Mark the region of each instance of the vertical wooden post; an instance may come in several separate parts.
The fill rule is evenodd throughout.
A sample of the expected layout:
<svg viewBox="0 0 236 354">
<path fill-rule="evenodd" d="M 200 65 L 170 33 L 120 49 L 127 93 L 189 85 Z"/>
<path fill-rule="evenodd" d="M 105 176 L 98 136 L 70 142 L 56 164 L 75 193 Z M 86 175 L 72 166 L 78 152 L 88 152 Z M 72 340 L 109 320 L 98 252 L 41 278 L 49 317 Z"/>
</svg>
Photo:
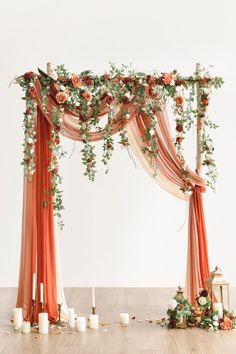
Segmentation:
<svg viewBox="0 0 236 354">
<path fill-rule="evenodd" d="M 196 172 L 200 177 L 202 174 L 202 166 L 201 147 L 202 128 L 202 118 L 198 118 L 197 121 L 197 129 L 196 154 Z M 196 90 L 197 106 L 197 110 L 199 111 L 201 107 L 201 105 L 200 98 L 201 100 L 199 89 L 199 85 L 197 81 L 196 83 Z M 200 69 L 200 63 L 197 63 L 196 66 L 196 73 L 199 73 Z"/>
<path fill-rule="evenodd" d="M 52 65 L 49 61 L 47 64 L 47 74 L 50 76 L 52 73 Z"/>
</svg>

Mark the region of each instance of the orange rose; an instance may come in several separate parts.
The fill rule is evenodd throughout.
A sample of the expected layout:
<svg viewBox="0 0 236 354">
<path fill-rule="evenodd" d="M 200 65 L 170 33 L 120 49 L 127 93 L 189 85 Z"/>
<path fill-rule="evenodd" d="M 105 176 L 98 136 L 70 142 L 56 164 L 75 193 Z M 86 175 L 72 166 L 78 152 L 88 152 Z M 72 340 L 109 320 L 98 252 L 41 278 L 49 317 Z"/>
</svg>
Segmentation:
<svg viewBox="0 0 236 354">
<path fill-rule="evenodd" d="M 59 104 L 63 104 L 67 101 L 67 97 L 66 93 L 62 92 L 60 92 L 56 94 L 56 99 Z"/>
<path fill-rule="evenodd" d="M 91 98 L 91 94 L 89 92 L 85 91 L 81 93 L 81 95 L 85 100 L 89 101 Z"/>
<path fill-rule="evenodd" d="M 74 73 L 71 78 L 71 81 L 74 88 L 78 88 L 81 84 L 81 83 L 80 79 L 78 75 L 74 75 Z"/>
<path fill-rule="evenodd" d="M 177 106 L 182 106 L 184 102 L 184 98 L 181 96 L 176 96 L 175 98 L 175 102 Z"/>
<path fill-rule="evenodd" d="M 110 79 L 110 75 L 106 73 L 102 75 L 102 79 L 105 81 L 111 80 Z"/>
<path fill-rule="evenodd" d="M 171 82 L 173 78 L 171 74 L 167 73 L 164 73 L 162 78 L 162 82 L 166 85 L 169 85 Z"/>
</svg>

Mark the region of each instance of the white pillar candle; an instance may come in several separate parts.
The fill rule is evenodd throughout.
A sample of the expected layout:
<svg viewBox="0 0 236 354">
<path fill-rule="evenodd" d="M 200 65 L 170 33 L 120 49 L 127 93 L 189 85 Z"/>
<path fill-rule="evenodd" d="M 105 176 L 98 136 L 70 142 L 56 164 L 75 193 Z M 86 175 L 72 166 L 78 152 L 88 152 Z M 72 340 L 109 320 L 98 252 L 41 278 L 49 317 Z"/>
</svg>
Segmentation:
<svg viewBox="0 0 236 354">
<path fill-rule="evenodd" d="M 77 330 L 80 332 L 85 332 L 86 330 L 86 318 L 84 317 L 77 317 Z"/>
<path fill-rule="evenodd" d="M 223 316 L 223 307 L 222 303 L 214 303 L 213 306 L 214 311 L 218 311 L 218 314 L 221 319 Z"/>
<path fill-rule="evenodd" d="M 48 313 L 44 312 L 45 313 L 39 313 L 39 333 L 42 334 L 47 334 L 48 332 L 48 326 L 49 328 L 48 321 Z"/>
<path fill-rule="evenodd" d="M 22 308 L 14 308 L 13 311 L 13 317 L 14 327 L 17 328 L 21 328 L 23 319 Z"/>
<path fill-rule="evenodd" d="M 29 321 L 23 321 L 22 325 L 21 330 L 23 334 L 29 334 L 31 331 L 31 325 Z"/>
<path fill-rule="evenodd" d="M 90 316 L 90 320 L 89 325 L 91 329 L 98 329 L 99 327 L 99 318 L 97 314 L 93 314 L 91 315 Z"/>
<path fill-rule="evenodd" d="M 33 277 L 32 292 L 32 300 L 35 300 L 36 298 L 36 273 L 33 273 Z"/>
<path fill-rule="evenodd" d="M 76 327 L 75 326 L 75 310 L 74 308 L 70 308 L 68 309 L 69 321 L 69 326 L 72 328 Z"/>
<path fill-rule="evenodd" d="M 43 303 L 44 301 L 44 287 L 43 283 L 40 283 L 40 302 Z"/>
<path fill-rule="evenodd" d="M 92 306 L 94 309 L 96 305 L 95 304 L 95 294 L 94 283 L 92 286 Z"/>
<path fill-rule="evenodd" d="M 129 324 L 129 314 L 127 313 L 120 313 L 120 322 L 122 326 L 125 326 Z"/>
</svg>

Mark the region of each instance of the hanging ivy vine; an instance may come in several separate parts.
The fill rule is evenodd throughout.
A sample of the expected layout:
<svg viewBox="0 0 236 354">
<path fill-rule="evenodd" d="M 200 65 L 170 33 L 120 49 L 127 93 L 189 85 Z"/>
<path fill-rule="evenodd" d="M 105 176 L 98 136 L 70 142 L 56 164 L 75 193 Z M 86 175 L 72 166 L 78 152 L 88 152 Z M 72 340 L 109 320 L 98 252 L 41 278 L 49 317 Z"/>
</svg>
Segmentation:
<svg viewBox="0 0 236 354">
<path fill-rule="evenodd" d="M 62 179 L 59 173 L 58 160 L 65 155 L 60 143 L 60 136 L 64 111 L 74 111 L 79 118 L 79 125 L 83 147 L 81 151 L 82 161 L 85 167 L 84 173 L 91 181 L 95 180 L 97 159 L 95 148 L 90 139 L 91 131 L 96 131 L 103 138 L 103 147 L 102 162 L 105 166 L 107 174 L 114 149 L 114 141 L 112 134 L 114 127 L 118 122 L 115 110 L 116 106 L 122 104 L 122 109 L 119 115 L 119 144 L 129 150 L 129 142 L 126 129 L 126 125 L 130 118 L 130 105 L 133 105 L 136 113 L 141 115 L 145 113 L 149 120 L 148 125 L 142 137 L 143 144 L 142 149 L 143 153 L 148 155 L 155 176 L 158 167 L 156 158 L 158 153 L 158 141 L 156 133 L 157 119 L 157 112 L 162 110 L 171 101 L 176 123 L 176 134 L 174 143 L 179 158 L 183 158 L 183 142 L 191 128 L 196 124 L 202 127 L 201 143 L 202 165 L 206 167 L 207 185 L 214 189 L 217 173 L 214 157 L 214 147 L 212 138 L 209 131 L 218 127 L 208 117 L 207 112 L 212 88 L 218 89 L 224 83 L 221 77 L 211 77 L 209 72 L 204 69 L 189 77 L 182 76 L 176 71 L 160 73 L 155 72 L 149 76 L 143 72 L 136 71 L 130 66 L 123 66 L 119 69 L 111 63 L 109 71 L 101 75 L 97 75 L 89 70 L 84 71 L 78 75 L 72 74 L 62 65 L 57 66 L 49 77 L 39 69 L 39 74 L 29 71 L 15 80 L 23 88 L 26 105 L 23 124 L 25 136 L 23 145 L 24 149 L 23 163 L 25 176 L 33 176 L 35 169 L 35 152 L 36 134 L 35 119 L 37 111 L 35 82 L 39 80 L 41 87 L 40 97 L 42 109 L 48 114 L 48 99 L 52 85 L 56 86 L 57 90 L 55 97 L 57 104 L 51 115 L 52 127 L 49 145 L 51 153 L 51 159 L 48 170 L 51 175 L 51 190 L 47 192 L 52 194 L 55 214 L 59 219 L 59 226 L 62 227 L 61 212 L 63 208 L 61 184 Z M 99 113 L 103 104 L 107 111 L 107 123 L 104 130 L 100 125 Z M 186 180 L 186 187 L 184 191 L 188 190 L 188 176 L 186 171 L 183 167 L 183 175 Z"/>
</svg>

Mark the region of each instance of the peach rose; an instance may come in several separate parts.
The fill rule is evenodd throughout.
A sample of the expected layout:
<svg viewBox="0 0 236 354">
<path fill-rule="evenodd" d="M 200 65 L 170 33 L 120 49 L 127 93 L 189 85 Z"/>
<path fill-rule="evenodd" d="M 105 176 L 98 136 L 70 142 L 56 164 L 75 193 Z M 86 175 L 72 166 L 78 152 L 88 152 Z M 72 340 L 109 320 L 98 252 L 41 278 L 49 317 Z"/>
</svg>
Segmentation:
<svg viewBox="0 0 236 354">
<path fill-rule="evenodd" d="M 223 330 L 228 330 L 232 329 L 232 326 L 233 324 L 229 317 L 225 316 L 224 317 L 224 318 L 222 322 L 220 324 L 220 328 Z"/>
<path fill-rule="evenodd" d="M 67 96 L 65 92 L 60 92 L 56 94 L 56 99 L 59 104 L 64 104 L 67 100 L 68 97 Z"/>
<path fill-rule="evenodd" d="M 81 93 L 81 95 L 85 100 L 89 101 L 91 98 L 91 94 L 89 92 L 85 91 Z"/>
<path fill-rule="evenodd" d="M 165 85 L 169 85 L 171 82 L 173 78 L 171 74 L 167 73 L 164 73 L 162 79 L 162 80 Z"/>
<path fill-rule="evenodd" d="M 175 98 L 175 102 L 177 106 L 182 106 L 184 102 L 184 98 L 181 96 L 176 96 Z"/>
<path fill-rule="evenodd" d="M 71 81 L 74 88 L 78 88 L 81 84 L 81 83 L 80 79 L 78 75 L 73 74 L 71 78 Z"/>
</svg>

